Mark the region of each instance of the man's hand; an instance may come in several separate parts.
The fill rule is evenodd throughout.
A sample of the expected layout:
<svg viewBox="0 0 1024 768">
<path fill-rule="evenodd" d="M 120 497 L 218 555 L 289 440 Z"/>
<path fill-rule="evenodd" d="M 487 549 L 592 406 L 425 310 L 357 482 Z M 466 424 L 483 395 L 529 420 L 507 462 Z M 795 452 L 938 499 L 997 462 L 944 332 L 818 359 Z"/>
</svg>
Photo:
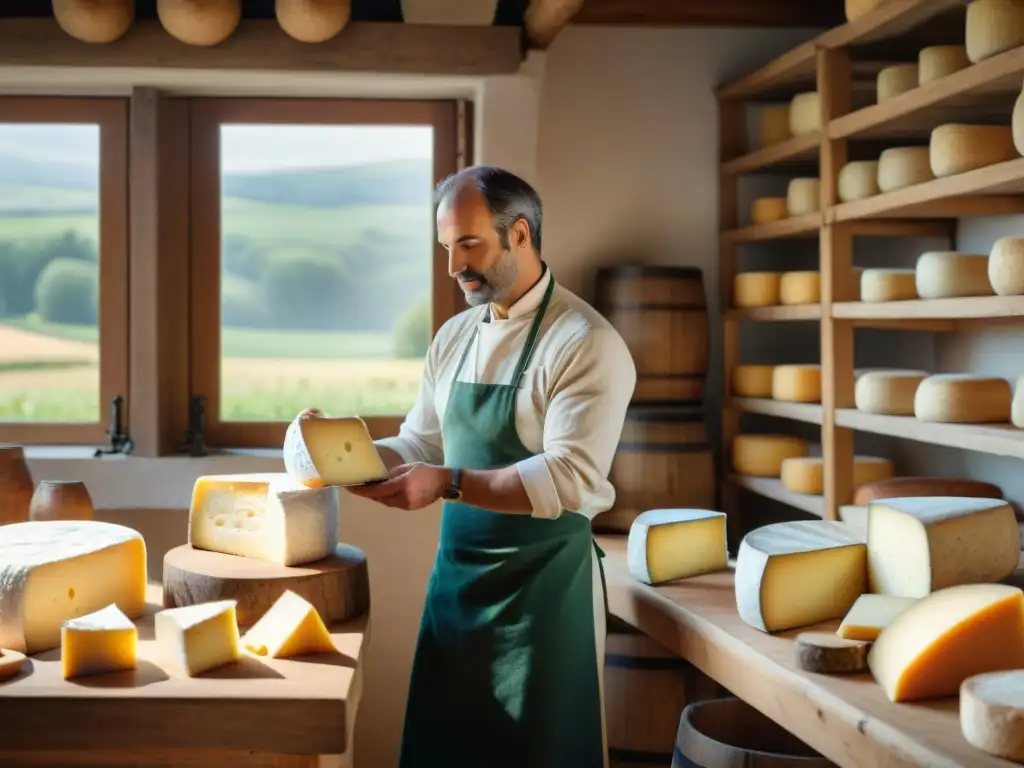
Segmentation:
<svg viewBox="0 0 1024 768">
<path fill-rule="evenodd" d="M 379 502 L 390 507 L 407 510 L 416 510 L 421 509 L 439 500 L 446 487 L 451 480 L 451 470 L 447 468 L 423 463 L 412 463 L 398 466 L 391 470 L 389 479 L 380 483 L 349 487 L 349 491 L 356 495 Z"/>
</svg>

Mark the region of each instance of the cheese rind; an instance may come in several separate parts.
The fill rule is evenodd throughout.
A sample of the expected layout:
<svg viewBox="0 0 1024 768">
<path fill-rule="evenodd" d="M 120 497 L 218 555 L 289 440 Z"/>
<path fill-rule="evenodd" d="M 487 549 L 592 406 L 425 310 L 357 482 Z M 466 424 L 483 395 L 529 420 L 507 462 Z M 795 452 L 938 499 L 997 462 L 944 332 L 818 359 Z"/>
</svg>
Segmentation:
<svg viewBox="0 0 1024 768">
<path fill-rule="evenodd" d="M 992 755 L 1020 763 L 1024 762 L 1024 670 L 1003 670 L 976 675 L 967 679 L 962 683 L 959 693 L 961 730 L 966 741 L 974 747 Z"/>
<path fill-rule="evenodd" d="M 922 299 L 934 299 L 976 296 L 992 296 L 993 292 L 988 276 L 988 255 L 984 254 L 949 251 L 934 251 L 921 254 L 916 262 L 915 275 L 915 283 L 918 296 Z"/>
<path fill-rule="evenodd" d="M 246 633 L 241 639 L 242 647 L 255 655 L 273 658 L 287 658 L 312 654 L 333 653 L 337 650 L 320 615 L 314 606 L 298 594 L 289 590 L 283 593 L 271 607 Z"/>
<path fill-rule="evenodd" d="M 790 107 L 789 103 L 780 105 L 769 105 L 762 108 L 758 117 L 757 146 L 762 148 L 786 141 L 792 137 L 789 121 Z"/>
<path fill-rule="evenodd" d="M 822 394 L 821 377 L 821 366 L 817 364 L 789 364 L 775 366 L 772 381 L 772 398 L 781 401 L 805 403 L 820 403 Z"/>
<path fill-rule="evenodd" d="M 927 372 L 910 370 L 877 370 L 865 372 L 856 378 L 854 397 L 856 409 L 864 412 L 891 415 L 913 415 L 916 393 L 922 381 L 928 377 Z"/>
<path fill-rule="evenodd" d="M 937 178 L 948 177 L 1015 159 L 1018 155 L 1014 144 L 1012 126 L 948 124 L 935 128 L 932 132 L 929 145 L 931 170 Z"/>
<path fill-rule="evenodd" d="M 796 457 L 783 460 L 781 467 L 780 479 L 783 486 L 791 492 L 812 495 L 821 495 L 824 489 L 824 462 L 822 457 Z M 867 456 L 854 456 L 853 487 L 891 477 L 894 471 L 892 462 L 887 458 Z"/>
<path fill-rule="evenodd" d="M 882 302 L 918 299 L 916 285 L 916 269 L 876 268 L 863 269 L 861 276 L 860 300 L 864 302 Z"/>
<path fill-rule="evenodd" d="M 659 509 L 642 512 L 632 523 L 627 540 L 627 566 L 632 577 L 646 584 L 658 584 L 725 569 L 728 561 L 726 527 L 726 514 L 717 511 L 694 509 Z"/>
<path fill-rule="evenodd" d="M 836 634 L 845 639 L 874 642 L 885 627 L 906 610 L 917 603 L 917 598 L 905 598 L 873 594 L 862 594 L 856 601 L 844 617 Z"/>
<path fill-rule="evenodd" d="M 838 196 L 840 201 L 847 202 L 863 199 L 879 194 L 880 190 L 878 182 L 878 161 L 850 161 L 843 166 L 838 177 Z"/>
<path fill-rule="evenodd" d="M 793 97 L 790 106 L 790 129 L 793 136 L 806 135 L 822 129 L 820 99 L 816 91 L 799 93 Z"/>
<path fill-rule="evenodd" d="M 155 617 L 155 636 L 159 654 L 171 663 L 180 674 L 192 677 L 240 659 L 239 632 L 236 619 L 236 600 L 224 600 L 159 611 Z"/>
<path fill-rule="evenodd" d="M 922 85 L 947 76 L 957 71 L 967 68 L 971 63 L 967 56 L 966 47 L 961 45 L 939 45 L 926 47 L 920 51 L 918 63 L 919 77 L 919 84 Z"/>
<path fill-rule="evenodd" d="M 105 674 L 136 669 L 137 660 L 138 633 L 135 624 L 118 609 L 116 605 L 112 604 L 105 608 L 87 615 L 64 622 L 61 633 L 61 659 L 62 675 L 64 679 L 81 676 Z"/>
<path fill-rule="evenodd" d="M 1017 381 L 1011 407 L 1011 423 L 1018 428 L 1024 429 L 1024 377 L 1020 377 Z"/>
<path fill-rule="evenodd" d="M 1010 421 L 1012 406 L 1012 396 L 1009 382 L 1005 379 L 974 374 L 937 374 L 925 378 L 919 385 L 914 397 L 914 414 L 918 420 L 941 423 L 1004 423 Z"/>
<path fill-rule="evenodd" d="M 816 178 L 795 178 L 790 181 L 787 190 L 787 211 L 789 216 L 797 216 L 815 212 L 820 210 L 820 180 Z"/>
<path fill-rule="evenodd" d="M 62 622 L 99 610 L 113 603 L 130 618 L 137 618 L 144 612 L 147 577 L 146 546 L 140 533 L 127 527 L 99 521 L 35 521 L 0 526 L 0 647 L 31 654 L 60 646 Z"/>
<path fill-rule="evenodd" d="M 821 674 L 845 674 L 861 672 L 867 670 L 867 652 L 869 647 L 867 643 L 842 638 L 830 633 L 814 632 L 803 632 L 796 636 L 795 644 L 797 665 L 802 669 Z"/>
<path fill-rule="evenodd" d="M 965 46 L 968 59 L 973 63 L 977 63 L 1005 51 L 1024 45 L 1024 3 L 1020 0 L 975 0 L 967 6 L 965 29 Z"/>
<path fill-rule="evenodd" d="M 733 286 L 733 305 L 738 308 L 744 308 L 779 305 L 779 297 L 780 283 L 782 272 L 745 272 L 735 275 Z"/>
<path fill-rule="evenodd" d="M 987 263 L 989 283 L 996 294 L 1001 296 L 1024 295 L 1024 238 L 1012 237 L 1005 237 L 997 240 L 994 244 Z"/>
<path fill-rule="evenodd" d="M 770 365 L 737 365 L 732 370 L 732 393 L 739 397 L 762 398 L 770 398 L 772 393 L 772 385 L 774 366 Z"/>
<path fill-rule="evenodd" d="M 930 152 L 929 147 L 897 147 L 886 149 L 880 154 L 878 162 L 878 185 L 881 192 L 887 192 L 933 180 L 935 177 L 931 169 Z"/>
<path fill-rule="evenodd" d="M 816 271 L 791 271 L 782 274 L 780 281 L 780 302 L 784 305 L 799 305 L 816 304 L 820 302 L 820 273 Z"/>
<path fill-rule="evenodd" d="M 286 472 L 301 484 L 310 487 L 358 485 L 388 479 L 388 471 L 378 453 L 364 421 L 356 416 L 332 417 L 312 415 L 301 415 L 291 422 L 286 432 L 283 455 Z"/>
<path fill-rule="evenodd" d="M 878 74 L 876 84 L 876 103 L 881 104 L 903 93 L 916 89 L 919 84 L 919 66 L 915 64 L 900 64 L 883 68 Z"/>
<path fill-rule="evenodd" d="M 808 449 L 807 442 L 801 438 L 785 435 L 751 434 L 741 434 L 734 437 L 732 445 L 732 467 L 740 474 L 762 477 L 779 477 L 782 463 L 787 458 L 807 455 Z"/>
<path fill-rule="evenodd" d="M 863 485 L 855 490 L 853 505 L 865 506 L 871 501 L 878 499 L 929 496 L 973 497 L 1003 499 L 1002 491 L 997 485 L 963 478 L 917 477 L 898 477 Z"/>
<path fill-rule="evenodd" d="M 753 225 L 765 224 L 784 219 L 788 217 L 788 208 L 786 198 L 778 197 L 757 198 L 752 204 L 750 218 Z"/>
</svg>

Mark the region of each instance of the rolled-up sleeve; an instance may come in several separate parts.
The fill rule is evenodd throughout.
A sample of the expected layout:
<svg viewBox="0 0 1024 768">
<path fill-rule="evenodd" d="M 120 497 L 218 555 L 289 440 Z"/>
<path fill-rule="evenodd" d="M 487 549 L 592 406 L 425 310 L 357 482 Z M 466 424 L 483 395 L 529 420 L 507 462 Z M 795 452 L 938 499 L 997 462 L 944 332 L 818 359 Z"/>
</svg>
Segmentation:
<svg viewBox="0 0 1024 768">
<path fill-rule="evenodd" d="M 389 448 L 399 455 L 404 463 L 422 462 L 432 464 L 443 464 L 443 454 L 442 434 L 435 404 L 435 381 L 437 366 L 437 348 L 432 344 L 426 358 L 419 394 L 417 400 L 401 425 L 398 436 L 385 438 L 375 441 L 376 445 Z"/>
<path fill-rule="evenodd" d="M 544 421 L 543 452 L 518 463 L 517 469 L 533 508 L 532 516 L 542 518 L 557 518 L 564 511 L 582 514 L 590 518 L 608 509 L 614 501 L 615 492 L 607 478 L 621 435 L 627 409 L 633 395 L 636 381 L 635 365 L 625 343 L 614 330 L 590 327 L 566 346 L 555 372 L 553 386 Z"/>
</svg>

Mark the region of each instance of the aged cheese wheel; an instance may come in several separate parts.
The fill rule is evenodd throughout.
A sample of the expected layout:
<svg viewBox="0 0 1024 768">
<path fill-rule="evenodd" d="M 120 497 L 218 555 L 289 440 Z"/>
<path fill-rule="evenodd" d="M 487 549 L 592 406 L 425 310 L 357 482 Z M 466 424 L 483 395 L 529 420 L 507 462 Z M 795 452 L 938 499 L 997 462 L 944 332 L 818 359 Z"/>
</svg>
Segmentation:
<svg viewBox="0 0 1024 768">
<path fill-rule="evenodd" d="M 1018 428 L 1024 429 L 1024 375 L 1016 381 L 1014 396 L 1011 409 L 1011 423 Z"/>
<path fill-rule="evenodd" d="M 784 460 L 781 465 L 780 480 L 784 487 L 791 492 L 812 495 L 822 495 L 824 488 L 823 457 L 796 457 Z M 853 482 L 854 488 L 870 483 L 891 478 L 894 472 L 893 464 L 889 459 L 869 456 L 855 456 L 854 463 Z"/>
<path fill-rule="evenodd" d="M 797 94 L 793 98 L 790 105 L 790 130 L 793 136 L 805 135 L 821 130 L 821 112 L 819 94 L 815 91 Z"/>
<path fill-rule="evenodd" d="M 1024 295 L 1024 238 L 1012 237 L 1005 237 L 997 240 L 994 244 L 988 260 L 988 277 L 990 285 L 995 293 L 1001 296 Z"/>
<path fill-rule="evenodd" d="M 735 307 L 741 308 L 773 306 L 780 304 L 780 285 L 782 273 L 778 272 L 747 272 L 737 274 L 734 279 L 733 292 L 733 303 Z"/>
<path fill-rule="evenodd" d="M 56 22 L 65 33 L 80 41 L 93 44 L 104 44 L 113 42 L 121 38 L 131 26 L 134 20 L 134 0 L 53 0 L 52 9 Z"/>
<path fill-rule="evenodd" d="M 898 147 L 884 150 L 879 157 L 878 166 L 878 185 L 881 192 L 887 192 L 929 181 L 935 178 L 931 168 L 930 153 L 929 147 Z"/>
<path fill-rule="evenodd" d="M 773 371 L 775 366 L 769 365 L 737 365 L 732 370 L 732 390 L 733 394 L 740 397 L 761 398 L 770 398 L 772 394 Z"/>
<path fill-rule="evenodd" d="M 780 282 L 780 302 L 784 305 L 792 305 L 815 304 L 820 302 L 820 274 L 816 271 L 793 271 L 782 274 Z"/>
<path fill-rule="evenodd" d="M 157 9 L 159 20 L 168 34 L 189 45 L 200 46 L 211 46 L 223 42 L 235 31 L 241 19 L 242 7 L 241 0 L 157 0 Z"/>
<path fill-rule="evenodd" d="M 855 486 L 853 505 L 864 506 L 873 500 L 892 498 L 923 497 L 968 497 L 1002 499 L 1003 495 L 1002 489 L 993 484 L 962 478 L 916 477 L 895 477 Z"/>
<path fill-rule="evenodd" d="M 757 143 L 759 147 L 767 147 L 790 139 L 792 135 L 790 128 L 790 104 L 769 105 L 762 108 L 758 116 Z"/>
<path fill-rule="evenodd" d="M 789 216 L 797 216 L 820 211 L 820 180 L 816 178 L 795 178 L 789 183 L 787 197 L 787 211 Z"/>
<path fill-rule="evenodd" d="M 1010 384 L 1006 379 L 977 374 L 965 373 L 961 374 L 940 374 L 929 376 L 919 384 L 915 397 L 915 415 L 918 420 L 931 422 L 975 424 L 1009 422 L 1011 414 L 1012 396 Z"/>
<path fill-rule="evenodd" d="M 941 45 L 926 47 L 920 51 L 918 65 L 920 85 L 945 77 L 970 65 L 965 46 L 959 45 Z"/>
<path fill-rule="evenodd" d="M 782 462 L 788 458 L 808 455 L 808 446 L 805 440 L 794 436 L 763 434 L 742 434 L 735 437 L 732 444 L 732 463 L 734 470 L 740 474 L 759 477 L 772 477 L 776 478 L 780 476 Z"/>
<path fill-rule="evenodd" d="M 861 411 L 889 415 L 914 415 L 914 400 L 919 385 L 928 375 L 925 371 L 905 370 L 877 370 L 865 372 L 857 377 L 855 384 L 855 407 Z"/>
<path fill-rule="evenodd" d="M 1024 670 L 1015 669 L 981 674 L 966 679 L 961 685 L 959 693 L 960 724 L 965 740 L 974 747 L 988 754 L 1020 763 L 1024 762 Z"/>
<path fill-rule="evenodd" d="M 845 13 L 848 21 L 852 21 L 864 15 L 883 3 L 886 0 L 845 0 Z"/>
<path fill-rule="evenodd" d="M 916 269 L 886 268 L 870 268 L 862 270 L 860 296 L 862 302 L 881 302 L 909 300 L 918 298 L 916 288 Z"/>
<path fill-rule="evenodd" d="M 876 89 L 877 103 L 882 103 L 901 94 L 916 89 L 919 84 L 919 73 L 918 64 L 901 64 L 883 68 L 877 76 Z"/>
<path fill-rule="evenodd" d="M 847 202 L 867 198 L 880 193 L 878 181 L 878 169 L 879 165 L 877 161 L 852 161 L 844 165 L 838 176 L 838 196 L 840 201 Z"/>
<path fill-rule="evenodd" d="M 975 0 L 967 6 L 965 32 L 966 52 L 970 61 L 976 63 L 1002 52 L 1024 45 L 1024 0 Z"/>
<path fill-rule="evenodd" d="M 858 673 L 867 670 L 867 654 L 871 644 L 864 641 L 844 639 L 833 633 L 806 632 L 798 634 L 795 641 L 796 661 L 799 667 L 806 671 L 823 674 L 843 674 Z"/>
<path fill-rule="evenodd" d="M 918 296 L 923 299 L 935 299 L 994 295 L 988 276 L 988 255 L 982 254 L 942 251 L 944 252 L 927 252 L 920 255 L 917 261 L 915 281 Z"/>
<path fill-rule="evenodd" d="M 932 173 L 938 178 L 951 176 L 1015 159 L 1018 155 L 1014 143 L 1013 130 L 1011 126 L 947 124 L 933 129 L 930 140 L 930 162 Z"/>
<path fill-rule="evenodd" d="M 753 203 L 751 209 L 751 220 L 754 225 L 761 224 L 777 221 L 788 217 L 788 212 L 787 199 L 780 197 L 757 198 Z"/>
<path fill-rule="evenodd" d="M 325 42 L 339 34 L 349 21 L 351 10 L 351 0 L 275 0 L 275 11 L 277 20 L 282 29 L 292 38 L 302 42 L 313 43 Z"/>
<path fill-rule="evenodd" d="M 772 387 L 772 398 L 780 401 L 807 403 L 821 403 L 821 366 L 816 364 L 787 364 L 776 366 L 773 372 Z"/>
</svg>

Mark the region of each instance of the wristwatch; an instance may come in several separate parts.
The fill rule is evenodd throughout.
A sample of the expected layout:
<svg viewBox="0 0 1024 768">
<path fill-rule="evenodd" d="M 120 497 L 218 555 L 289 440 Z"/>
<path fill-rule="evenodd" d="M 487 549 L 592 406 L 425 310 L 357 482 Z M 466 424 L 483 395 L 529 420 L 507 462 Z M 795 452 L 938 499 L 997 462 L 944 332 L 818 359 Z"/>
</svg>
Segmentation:
<svg viewBox="0 0 1024 768">
<path fill-rule="evenodd" d="M 446 486 L 441 498 L 449 501 L 456 501 L 462 498 L 463 493 L 461 487 L 461 469 L 455 468 L 453 470 L 451 482 Z"/>
</svg>

